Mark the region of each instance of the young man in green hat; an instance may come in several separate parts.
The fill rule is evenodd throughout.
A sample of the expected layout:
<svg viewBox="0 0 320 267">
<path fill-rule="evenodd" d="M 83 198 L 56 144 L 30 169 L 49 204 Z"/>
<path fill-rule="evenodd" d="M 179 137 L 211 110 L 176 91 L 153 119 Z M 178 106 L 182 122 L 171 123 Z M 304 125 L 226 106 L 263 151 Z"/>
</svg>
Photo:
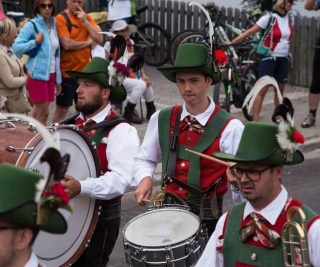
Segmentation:
<svg viewBox="0 0 320 267">
<path fill-rule="evenodd" d="M 33 244 L 40 230 L 56 234 L 64 234 L 67 230 L 67 224 L 63 216 L 55 209 L 50 209 L 50 212 L 46 220 L 39 220 L 40 214 L 37 209 L 41 199 L 42 190 L 40 190 L 40 186 L 43 176 L 31 171 L 5 163 L 0 165 L 0 267 L 37 267 L 42 266 L 39 262 L 37 257 L 32 249 Z"/>
<path fill-rule="evenodd" d="M 77 89 L 78 99 L 76 106 L 76 110 L 80 112 L 74 123 L 87 134 L 96 143 L 103 174 L 96 179 L 92 177 L 79 181 L 68 175 L 65 176 L 66 182 L 65 186 L 70 198 L 74 197 L 78 195 L 84 195 L 92 198 L 101 200 L 101 208 L 99 218 L 89 246 L 85 250 L 81 257 L 73 266 L 98 267 L 105 267 L 118 237 L 120 224 L 121 202 L 121 198 L 123 194 L 132 182 L 134 161 L 134 156 L 137 154 L 140 142 L 136 129 L 124 120 L 122 122 L 107 129 L 103 133 L 95 128 L 89 131 L 85 131 L 85 127 L 90 127 L 116 117 L 116 113 L 112 110 L 110 101 L 120 102 L 126 100 L 126 92 L 123 86 L 117 82 L 114 86 L 110 85 L 108 68 L 111 63 L 107 60 L 96 57 L 80 72 L 71 71 L 67 72 L 71 77 L 77 80 L 79 85 Z"/>
<path fill-rule="evenodd" d="M 170 81 L 176 83 L 183 100 L 184 104 L 165 109 L 157 112 L 151 117 L 143 143 L 136 158 L 134 174 L 135 180 L 138 186 L 135 192 L 135 199 L 143 206 L 152 193 L 152 182 L 154 178 L 154 171 L 157 164 L 162 162 L 162 183 L 166 183 L 165 191 L 175 194 L 185 201 L 196 215 L 200 215 L 201 201 L 204 197 L 203 205 L 205 210 L 203 218 L 204 223 L 210 235 L 214 229 L 217 219 L 222 213 L 222 201 L 227 189 L 226 167 L 190 153 L 184 149 L 188 148 L 210 156 L 215 152 L 221 151 L 235 154 L 243 128 L 243 124 L 228 113 L 218 107 L 208 95 L 208 87 L 219 82 L 221 77 L 218 67 L 215 61 L 211 59 L 211 53 L 205 46 L 197 44 L 185 44 L 180 47 L 173 67 L 157 69 Z M 166 179 L 166 176 L 174 177 L 175 181 L 171 184 L 172 179 Z"/>
<path fill-rule="evenodd" d="M 295 129 L 292 124 L 285 123 L 279 126 L 275 124 L 252 122 L 248 122 L 245 126 L 236 155 L 219 152 L 214 154 L 216 158 L 237 163 L 230 170 L 232 175 L 237 179 L 239 189 L 247 202 L 235 206 L 228 212 L 221 217 L 213 234 L 196 266 L 200 267 L 213 266 L 219 267 L 226 266 L 289 266 L 284 264 L 283 245 L 282 232 L 289 224 L 283 228 L 287 221 L 287 216 L 291 213 L 290 209 L 300 209 L 306 215 L 306 238 L 308 242 L 304 248 L 294 244 L 292 252 L 296 261 L 291 266 L 320 266 L 320 216 L 301 202 L 291 197 L 281 183 L 284 165 L 292 165 L 302 163 L 304 158 L 301 152 L 295 149 L 303 138 Z M 291 221 L 292 225 L 296 223 L 301 224 L 301 218 L 298 213 L 294 211 Z M 309 248 L 309 254 L 304 250 Z M 301 265 L 301 261 L 306 264 Z M 292 226 L 291 229 L 296 233 Z"/>
</svg>

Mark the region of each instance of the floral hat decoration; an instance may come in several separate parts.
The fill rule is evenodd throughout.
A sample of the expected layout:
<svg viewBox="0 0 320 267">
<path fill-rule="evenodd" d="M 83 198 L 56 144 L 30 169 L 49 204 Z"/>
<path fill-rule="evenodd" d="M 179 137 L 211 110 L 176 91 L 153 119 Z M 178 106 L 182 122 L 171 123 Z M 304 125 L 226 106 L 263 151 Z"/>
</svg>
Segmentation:
<svg viewBox="0 0 320 267">
<path fill-rule="evenodd" d="M 117 83 L 122 84 L 126 77 L 136 78 L 136 73 L 143 67 L 144 63 L 144 58 L 141 54 L 128 52 L 126 39 L 121 35 L 115 35 L 113 39 L 111 39 L 110 44 L 110 64 L 108 68 L 109 78 L 109 84 L 114 87 Z"/>
<path fill-rule="evenodd" d="M 295 128 L 293 121 L 293 109 L 289 99 L 284 98 L 283 103 L 276 108 L 272 119 L 278 123 L 247 122 L 244 129 L 239 145 L 238 149 L 235 155 L 219 152 L 215 153 L 214 156 L 221 159 L 233 162 L 238 162 L 271 165 L 291 165 L 298 164 L 304 161 L 303 155 L 298 148 L 299 144 L 304 144 L 304 136 Z"/>
</svg>

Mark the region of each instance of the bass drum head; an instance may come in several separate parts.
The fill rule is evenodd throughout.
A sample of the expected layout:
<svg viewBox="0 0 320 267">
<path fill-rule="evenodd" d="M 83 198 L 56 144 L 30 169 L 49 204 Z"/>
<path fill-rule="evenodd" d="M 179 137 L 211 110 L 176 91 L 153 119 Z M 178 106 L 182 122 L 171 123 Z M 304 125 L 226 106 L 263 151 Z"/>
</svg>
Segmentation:
<svg viewBox="0 0 320 267">
<path fill-rule="evenodd" d="M 125 227 L 123 231 L 124 233 L 124 239 L 129 242 L 138 246 L 151 248 L 154 247 L 164 247 L 180 243 L 192 237 L 199 229 L 200 222 L 197 216 L 190 212 L 180 209 L 165 208 L 148 212 L 138 216 L 131 220 Z"/>
<path fill-rule="evenodd" d="M 89 242 L 96 224 L 98 216 L 98 202 L 91 198 L 84 196 L 77 196 L 71 199 L 69 203 L 73 210 L 72 214 L 64 209 L 59 209 L 65 218 L 68 224 L 68 229 L 66 233 L 61 235 L 57 234 L 52 234 L 41 231 L 36 239 L 33 249 L 40 260 L 46 267 L 69 266 L 79 258 L 86 246 L 87 242 Z M 60 135 L 61 155 L 70 154 L 70 161 L 68 166 L 67 173 L 79 180 L 83 180 L 89 177 L 96 177 L 100 175 L 100 163 L 97 152 L 92 148 L 90 139 L 81 132 L 66 127 L 57 129 Z M 41 136 L 37 136 L 28 143 L 29 147 L 34 147 L 34 149 L 26 161 L 21 156 L 18 160 L 25 168 L 29 169 L 33 160 L 41 150 L 44 145 L 44 142 Z M 48 169 L 48 163 L 37 163 L 31 170 L 41 173 L 46 173 Z"/>
</svg>

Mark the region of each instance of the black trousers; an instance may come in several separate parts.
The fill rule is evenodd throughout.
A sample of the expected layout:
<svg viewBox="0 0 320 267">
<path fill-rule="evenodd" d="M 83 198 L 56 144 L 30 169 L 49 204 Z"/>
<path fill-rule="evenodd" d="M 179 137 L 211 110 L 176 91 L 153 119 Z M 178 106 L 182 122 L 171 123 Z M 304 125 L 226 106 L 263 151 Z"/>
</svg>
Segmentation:
<svg viewBox="0 0 320 267">
<path fill-rule="evenodd" d="M 101 201 L 101 212 L 94 232 L 91 238 L 91 241 L 88 246 L 80 257 L 72 266 L 81 267 L 105 267 L 109 261 L 109 257 L 114 247 L 119 233 L 121 216 L 121 199 L 118 199 L 114 201 Z"/>
</svg>

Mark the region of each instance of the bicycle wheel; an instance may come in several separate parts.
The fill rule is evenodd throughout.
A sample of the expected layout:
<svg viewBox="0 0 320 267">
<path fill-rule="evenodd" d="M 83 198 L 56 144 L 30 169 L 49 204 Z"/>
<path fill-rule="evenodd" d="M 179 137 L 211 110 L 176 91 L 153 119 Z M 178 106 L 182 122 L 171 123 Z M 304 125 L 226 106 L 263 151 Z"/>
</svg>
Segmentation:
<svg viewBox="0 0 320 267">
<path fill-rule="evenodd" d="M 253 87 L 258 78 L 258 71 L 257 67 L 253 64 L 249 65 L 244 69 L 242 76 L 242 80 L 241 85 L 244 95 L 244 97 L 246 97 Z M 252 121 L 253 118 L 252 113 L 252 109 L 250 113 L 248 111 L 248 104 L 242 108 L 242 110 L 243 114 L 248 121 Z"/>
<path fill-rule="evenodd" d="M 214 85 L 213 98 L 214 101 L 216 105 L 230 113 L 230 103 L 231 105 L 230 93 L 228 93 L 228 89 L 229 83 L 227 77 L 222 77 L 221 81 L 218 83 Z"/>
<path fill-rule="evenodd" d="M 134 36 L 135 46 L 135 51 L 143 55 L 146 63 L 153 66 L 159 66 L 167 62 L 169 57 L 169 51 L 170 35 L 163 29 L 160 26 L 153 23 L 147 23 L 138 27 L 137 31 Z"/>
<path fill-rule="evenodd" d="M 169 61 L 173 64 L 174 64 L 175 56 L 176 56 L 179 45 L 182 39 L 184 39 L 187 35 L 198 32 L 197 30 L 187 29 L 175 35 L 171 40 L 169 46 Z"/>
<path fill-rule="evenodd" d="M 170 57 L 172 57 L 171 61 L 172 59 L 173 63 L 175 59 L 178 51 L 179 46 L 185 43 L 195 43 L 202 44 L 207 46 L 209 45 L 208 43 L 209 41 L 205 34 L 204 34 L 200 32 L 195 32 L 197 33 L 186 33 L 186 34 L 181 36 L 180 40 L 181 41 L 176 43 L 176 47 L 175 51 L 171 51 Z"/>
</svg>

